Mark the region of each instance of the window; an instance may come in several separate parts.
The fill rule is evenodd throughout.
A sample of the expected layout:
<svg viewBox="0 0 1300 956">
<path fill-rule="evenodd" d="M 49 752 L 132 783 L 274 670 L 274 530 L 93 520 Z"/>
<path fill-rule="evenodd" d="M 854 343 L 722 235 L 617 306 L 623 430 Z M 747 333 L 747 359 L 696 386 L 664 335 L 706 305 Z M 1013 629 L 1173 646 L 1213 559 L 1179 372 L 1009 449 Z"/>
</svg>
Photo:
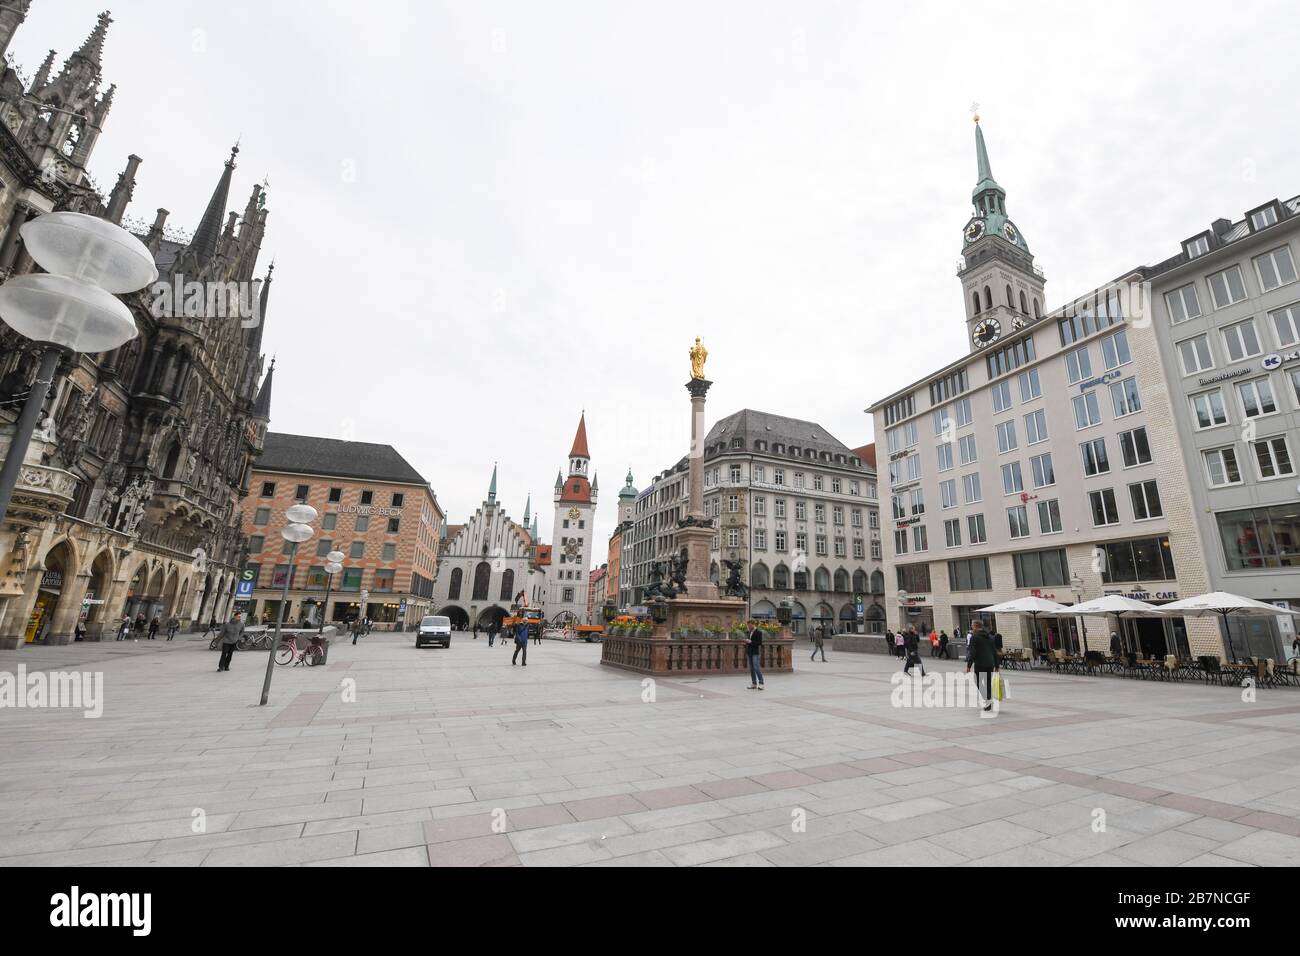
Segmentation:
<svg viewBox="0 0 1300 956">
<path fill-rule="evenodd" d="M 1261 354 L 1261 349 L 1253 319 L 1224 327 L 1221 331 L 1225 348 L 1230 362 L 1237 362 Z"/>
<path fill-rule="evenodd" d="M 1070 384 L 1075 384 L 1091 377 L 1092 373 L 1090 359 L 1087 348 L 1083 347 L 1066 353 L 1067 376 Z"/>
<path fill-rule="evenodd" d="M 391 499 L 391 507 L 395 508 L 399 508 L 403 507 L 404 501 L 404 493 L 394 492 Z"/>
<path fill-rule="evenodd" d="M 944 522 L 945 540 L 945 545 L 950 548 L 961 546 L 961 519 L 951 519 Z"/>
<path fill-rule="evenodd" d="M 906 529 L 895 530 L 894 537 L 895 554 L 906 554 L 908 551 L 908 537 Z"/>
<path fill-rule="evenodd" d="M 969 515 L 967 521 L 969 543 L 973 545 L 978 544 L 986 543 L 986 532 L 984 518 L 983 514 Z"/>
<path fill-rule="evenodd" d="M 762 529 L 755 529 L 754 534 L 754 547 L 758 550 L 766 550 L 767 546 L 766 541 L 766 531 Z"/>
<path fill-rule="evenodd" d="M 269 498 L 274 496 L 276 487 L 276 482 L 263 482 L 262 484 L 260 497 Z"/>
<path fill-rule="evenodd" d="M 913 535 L 914 551 L 919 552 L 923 552 L 928 550 L 927 529 L 922 525 L 913 526 Z"/>
<path fill-rule="evenodd" d="M 805 489 L 805 477 L 803 472 L 795 472 L 793 476 L 793 487 L 796 489 Z"/>
<path fill-rule="evenodd" d="M 1210 291 L 1212 300 L 1216 309 L 1222 308 L 1240 301 L 1246 297 L 1243 279 L 1240 268 L 1235 265 L 1225 270 L 1208 277 L 1207 281 Z"/>
<path fill-rule="evenodd" d="M 1016 588 L 1051 587 L 1060 587 L 1068 585 L 1070 578 L 1066 553 L 1062 548 L 1042 551 L 1021 552 L 1013 556 Z"/>
<path fill-rule="evenodd" d="M 1202 314 L 1196 290 L 1194 284 L 1190 284 L 1165 294 L 1166 305 L 1172 324 L 1177 324 L 1192 318 L 1196 318 Z"/>
<path fill-rule="evenodd" d="M 844 525 L 844 512 L 842 506 L 834 506 L 832 510 L 832 518 L 833 524 L 840 526 Z"/>
<path fill-rule="evenodd" d="M 1300 369 L 1294 369 L 1289 372 L 1289 376 L 1293 389 L 1297 409 L 1300 409 Z"/>
<path fill-rule="evenodd" d="M 1268 206 L 1251 214 L 1250 218 L 1252 229 L 1256 231 L 1267 227 L 1274 224 L 1278 221 L 1278 215 L 1276 209 L 1272 206 Z"/>
<path fill-rule="evenodd" d="M 287 565 L 277 565 L 273 567 L 273 573 L 271 585 L 274 588 L 283 588 L 286 584 L 292 588 L 295 569 Z"/>
<path fill-rule="evenodd" d="M 862 512 L 860 508 L 851 508 L 851 525 L 856 528 L 862 528 Z"/>
<path fill-rule="evenodd" d="M 840 494 L 842 491 L 842 486 L 841 479 L 835 476 L 832 480 L 831 492 L 835 494 Z"/>
<path fill-rule="evenodd" d="M 1237 389 L 1245 418 L 1253 418 L 1275 413 L 1277 409 L 1269 377 L 1237 384 Z"/>
<path fill-rule="evenodd" d="M 1002 481 L 1005 495 L 1017 494 L 1023 491 L 1023 482 L 1021 469 L 1019 461 L 1001 465 Z"/>
<path fill-rule="evenodd" d="M 959 462 L 963 465 L 968 465 L 977 461 L 977 453 L 976 440 L 974 435 L 968 435 L 960 438 L 958 442 L 959 458 Z"/>
<path fill-rule="evenodd" d="M 943 472 L 953 469 L 953 446 L 949 443 L 944 443 L 936 447 L 938 463 L 938 471 Z"/>
<path fill-rule="evenodd" d="M 1159 537 L 1108 543 L 1100 546 L 1103 556 L 1102 581 L 1107 584 L 1161 580 L 1174 580 L 1176 575 L 1168 536 Z"/>
<path fill-rule="evenodd" d="M 1122 329 L 1100 340 L 1106 370 L 1113 370 L 1131 361 L 1131 356 L 1127 340 L 1126 331 Z"/>
<path fill-rule="evenodd" d="M 1205 254 L 1209 249 L 1209 239 L 1205 234 L 1185 243 L 1184 247 L 1188 259 L 1193 259 Z"/>
<path fill-rule="evenodd" d="M 263 507 L 256 510 L 253 522 L 254 526 L 260 527 L 265 526 L 269 523 L 270 508 Z"/>
<path fill-rule="evenodd" d="M 1040 533 L 1045 534 L 1058 533 L 1062 531 L 1062 525 L 1058 499 L 1053 499 L 1037 501 L 1038 518 L 1040 527 Z"/>
<path fill-rule="evenodd" d="M 907 509 L 904 497 L 900 495 L 893 495 L 891 498 L 892 511 L 894 520 L 901 520 L 907 517 Z"/>
<path fill-rule="evenodd" d="M 1277 436 L 1253 442 L 1256 459 L 1261 480 L 1276 478 L 1295 474 L 1289 451 L 1289 446 L 1285 436 Z"/>
<path fill-rule="evenodd" d="M 968 384 L 967 373 L 964 368 L 941 379 L 937 380 L 929 385 L 930 404 L 934 406 L 946 401 L 966 391 Z M 977 302 L 976 312 L 980 311 Z"/>
<path fill-rule="evenodd" d="M 364 541 L 354 541 L 350 546 L 349 556 L 354 559 L 364 557 L 365 545 Z"/>
<path fill-rule="evenodd" d="M 739 495 L 728 495 L 728 513 L 738 513 L 740 509 L 739 506 Z"/>
<path fill-rule="evenodd" d="M 260 535 L 255 535 L 248 539 L 249 543 L 248 547 L 250 553 L 255 554 L 262 553 L 264 546 L 264 536 Z"/>
<path fill-rule="evenodd" d="M 1296 270 L 1289 247 L 1283 246 L 1253 259 L 1262 290 L 1268 292 L 1281 286 L 1295 281 L 1297 277 Z"/>
<path fill-rule="evenodd" d="M 1196 426 L 1198 430 L 1225 424 L 1227 420 L 1225 405 L 1221 389 L 1215 389 L 1211 391 L 1191 396 L 1191 401 L 1196 421 Z"/>
<path fill-rule="evenodd" d="M 802 500 L 795 501 L 795 520 L 802 521 L 806 521 L 806 502 Z"/>
<path fill-rule="evenodd" d="M 882 551 L 880 541 L 873 540 L 871 543 L 871 556 L 873 560 L 880 560 L 882 557 Z"/>
<path fill-rule="evenodd" d="M 739 547 L 740 543 L 739 537 L 740 533 L 738 528 L 730 528 L 728 531 L 728 547 L 734 548 Z"/>
<path fill-rule="evenodd" d="M 1097 527 L 1119 523 L 1119 518 L 1113 488 L 1089 492 L 1089 497 L 1093 526 Z"/>
<path fill-rule="evenodd" d="M 1036 358 L 1034 342 L 1033 338 L 1027 338 L 986 355 L 986 364 L 988 375 L 990 379 L 996 378 L 1032 361 Z"/>
<path fill-rule="evenodd" d="M 317 556 L 327 556 L 333 549 L 333 543 L 331 539 L 322 538 L 317 542 L 316 553 Z"/>
<path fill-rule="evenodd" d="M 755 516 L 766 516 L 766 496 L 755 496 L 753 499 L 753 508 Z"/>
<path fill-rule="evenodd" d="M 948 430 L 950 421 L 952 421 L 949 408 L 945 407 L 933 411 L 932 418 L 935 436 L 943 435 Z"/>
<path fill-rule="evenodd" d="M 766 481 L 766 471 L 765 466 L 756 464 L 752 466 L 752 481 L 762 483 Z"/>
<path fill-rule="evenodd" d="M 330 487 L 328 494 L 328 502 L 334 504 L 340 503 L 343 489 L 340 487 Z"/>
<path fill-rule="evenodd" d="M 859 560 L 864 558 L 864 549 L 862 539 L 855 539 L 853 543 L 853 557 Z M 874 546 L 878 547 L 877 543 L 873 542 Z"/>
<path fill-rule="evenodd" d="M 785 474 L 784 469 L 776 468 L 774 470 L 773 482 L 775 485 L 782 486 L 785 484 Z"/>
<path fill-rule="evenodd" d="M 775 511 L 774 513 L 776 518 L 786 518 L 786 500 L 782 498 L 776 498 L 774 501 L 775 507 Z"/>
<path fill-rule="evenodd" d="M 383 545 L 382 554 L 382 560 L 385 562 L 392 562 L 396 560 L 396 543 L 387 543 Z"/>
<path fill-rule="evenodd" d="M 1129 485 L 1129 489 L 1135 520 L 1143 520 L 1164 516 L 1156 482 L 1152 480 Z"/>
<path fill-rule="evenodd" d="M 1136 378 L 1131 376 L 1119 382 L 1113 383 L 1109 386 L 1115 417 L 1120 418 L 1134 413 L 1142 409 Z"/>
<path fill-rule="evenodd" d="M 1090 392 L 1084 395 L 1077 396 L 1072 399 L 1077 431 L 1100 424 L 1101 420 L 1097 398 L 1095 392 Z"/>
<path fill-rule="evenodd" d="M 813 489 L 818 491 L 823 490 L 824 479 L 822 475 L 813 475 Z"/>
<path fill-rule="evenodd" d="M 972 404 L 969 397 L 956 402 L 954 407 L 956 420 L 958 427 L 963 427 L 970 424 L 973 420 Z"/>
<path fill-rule="evenodd" d="M 1022 403 L 1041 397 L 1041 391 L 1038 370 L 1032 369 L 1018 375 L 1019 396 Z"/>
<path fill-rule="evenodd" d="M 821 503 L 814 503 L 814 519 L 817 524 L 825 524 L 825 505 Z"/>
<path fill-rule="evenodd" d="M 911 513 L 912 516 L 919 516 L 925 514 L 924 489 L 918 488 L 910 491 Z"/>
<path fill-rule="evenodd" d="M 1229 571 L 1254 570 L 1263 568 L 1300 567 L 1300 516 L 1293 505 L 1278 505 L 1221 513 L 1216 516 L 1220 532 L 1220 536 Z"/>
<path fill-rule="evenodd" d="M 994 385 L 992 389 L 992 405 L 994 414 L 1000 413 L 1010 408 L 1012 403 L 1011 392 L 1011 388 L 1009 380 L 1004 380 Z"/>
<path fill-rule="evenodd" d="M 1007 509 L 1010 538 L 1015 539 L 1026 537 L 1030 535 L 1027 513 L 1025 505 L 1019 505 Z"/>
<path fill-rule="evenodd" d="M 1045 413 L 1040 409 L 1024 417 L 1028 445 L 1033 444 L 1049 439 Z"/>
<path fill-rule="evenodd" d="M 368 526 L 370 518 L 368 515 L 357 515 L 355 518 L 355 531 L 360 532 L 364 532 L 368 531 Z"/>
<path fill-rule="evenodd" d="M 301 503 L 305 503 L 309 496 L 309 486 L 304 484 L 296 485 L 295 492 L 295 501 Z"/>
<path fill-rule="evenodd" d="M 1121 433 L 1119 437 L 1123 463 L 1125 467 L 1133 467 L 1137 465 L 1146 464 L 1152 462 L 1152 455 L 1145 427 Z"/>
<path fill-rule="evenodd" d="M 327 513 L 322 516 L 322 530 L 336 530 L 338 514 L 336 513 Z"/>
<path fill-rule="evenodd" d="M 949 479 L 940 483 L 941 501 L 942 507 L 946 509 L 956 507 L 958 503 L 957 498 L 956 482 L 955 479 Z"/>
<path fill-rule="evenodd" d="M 1051 453 L 1046 453 L 1029 459 L 1033 476 L 1034 488 L 1040 488 L 1047 487 L 1055 484 L 1055 477 Z"/>
<path fill-rule="evenodd" d="M 1241 475 L 1234 446 L 1227 446 L 1222 448 L 1207 450 L 1203 452 L 1209 484 L 1214 487 L 1219 487 L 1241 483 Z"/>
<path fill-rule="evenodd" d="M 998 440 L 999 453 L 1004 453 L 1008 451 L 1017 449 L 1017 445 L 1014 420 L 997 423 L 996 429 Z"/>
<path fill-rule="evenodd" d="M 979 473 L 972 473 L 962 477 L 965 504 L 970 504 L 978 502 L 982 500 L 982 493 L 980 477 Z"/>
<path fill-rule="evenodd" d="M 1213 360 L 1209 346 L 1208 335 L 1203 334 L 1177 343 L 1177 347 L 1184 374 L 1191 374 L 1214 368 Z"/>
<path fill-rule="evenodd" d="M 775 534 L 775 547 L 778 552 L 785 552 L 787 549 L 787 536 L 785 531 L 777 531 Z"/>
<path fill-rule="evenodd" d="M 1082 456 L 1083 467 L 1085 478 L 1109 472 L 1110 468 L 1104 439 L 1098 438 L 1080 445 Z"/>
<path fill-rule="evenodd" d="M 928 594 L 931 590 L 930 567 L 928 563 L 918 563 L 920 564 L 902 565 L 897 567 L 897 580 L 899 589 L 904 590 L 912 594 Z"/>
<path fill-rule="evenodd" d="M 950 590 L 956 591 L 989 590 L 991 586 L 991 580 L 987 558 L 972 558 L 963 560 L 949 561 L 948 565 Z"/>
<path fill-rule="evenodd" d="M 795 537 L 795 551 L 807 553 L 807 537 L 806 532 L 796 532 Z"/>
<path fill-rule="evenodd" d="M 1269 312 L 1279 347 L 1286 347 L 1300 342 L 1300 303 L 1296 303 L 1289 306 Z"/>
<path fill-rule="evenodd" d="M 360 501 L 360 505 L 373 505 L 373 491 L 369 490 L 364 490 L 361 492 Z"/>
</svg>

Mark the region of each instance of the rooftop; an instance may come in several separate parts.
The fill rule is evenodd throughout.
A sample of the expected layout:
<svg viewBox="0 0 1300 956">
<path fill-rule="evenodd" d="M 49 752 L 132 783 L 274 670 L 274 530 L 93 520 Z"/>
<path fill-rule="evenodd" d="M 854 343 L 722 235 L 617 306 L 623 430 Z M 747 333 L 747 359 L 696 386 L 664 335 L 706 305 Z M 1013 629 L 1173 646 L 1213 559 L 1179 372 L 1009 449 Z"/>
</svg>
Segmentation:
<svg viewBox="0 0 1300 956">
<path fill-rule="evenodd" d="M 255 471 L 273 471 L 344 478 L 364 479 L 427 486 L 428 482 L 390 445 L 270 432 L 266 435 L 264 451 L 253 466 Z"/>
</svg>

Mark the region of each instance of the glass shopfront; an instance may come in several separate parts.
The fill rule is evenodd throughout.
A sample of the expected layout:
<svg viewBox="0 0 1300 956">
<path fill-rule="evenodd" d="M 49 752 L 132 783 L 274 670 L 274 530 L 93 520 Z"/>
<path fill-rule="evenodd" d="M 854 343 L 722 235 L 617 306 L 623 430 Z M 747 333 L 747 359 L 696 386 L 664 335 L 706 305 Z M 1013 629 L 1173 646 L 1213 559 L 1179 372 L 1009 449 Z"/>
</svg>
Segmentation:
<svg viewBox="0 0 1300 956">
<path fill-rule="evenodd" d="M 1300 567 L 1300 503 L 1293 504 L 1255 508 L 1219 513 L 1216 517 L 1228 571 L 1253 570 Z"/>
</svg>

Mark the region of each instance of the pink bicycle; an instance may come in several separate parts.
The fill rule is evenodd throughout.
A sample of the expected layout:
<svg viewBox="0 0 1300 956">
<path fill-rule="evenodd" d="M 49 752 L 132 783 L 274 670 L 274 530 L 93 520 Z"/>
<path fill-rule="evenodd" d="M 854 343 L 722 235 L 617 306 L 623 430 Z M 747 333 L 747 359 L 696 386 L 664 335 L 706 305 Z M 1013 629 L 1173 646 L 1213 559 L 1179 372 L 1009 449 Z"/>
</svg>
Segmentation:
<svg viewBox="0 0 1300 956">
<path fill-rule="evenodd" d="M 325 652 L 318 635 L 312 635 L 310 643 L 299 650 L 296 640 L 296 635 L 291 635 L 276 648 L 275 658 L 276 664 L 283 665 L 293 662 L 295 666 L 302 664 L 308 666 L 315 666 L 324 662 Z"/>
</svg>

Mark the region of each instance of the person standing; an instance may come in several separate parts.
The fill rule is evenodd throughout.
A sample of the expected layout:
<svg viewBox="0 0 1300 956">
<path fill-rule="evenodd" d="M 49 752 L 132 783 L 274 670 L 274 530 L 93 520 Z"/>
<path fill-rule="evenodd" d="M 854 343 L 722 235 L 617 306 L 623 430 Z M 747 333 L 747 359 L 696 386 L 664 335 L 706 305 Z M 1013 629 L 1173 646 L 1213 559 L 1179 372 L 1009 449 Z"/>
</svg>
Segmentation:
<svg viewBox="0 0 1300 956">
<path fill-rule="evenodd" d="M 749 689 L 764 690 L 764 679 L 760 664 L 763 639 L 763 633 L 757 622 L 753 622 L 748 638 L 748 642 L 746 651 L 751 675 L 751 684 Z"/>
<path fill-rule="evenodd" d="M 161 623 L 159 617 L 155 615 L 148 625 L 148 639 L 153 640 L 155 639 Z"/>
<path fill-rule="evenodd" d="M 355 646 L 359 637 L 362 633 L 363 627 L 362 619 L 359 616 L 353 619 L 351 631 L 353 637 L 352 644 Z"/>
<path fill-rule="evenodd" d="M 931 657 L 933 658 L 938 656 L 939 646 L 939 637 L 937 632 L 932 628 L 929 636 L 929 640 L 931 645 Z"/>
<path fill-rule="evenodd" d="M 140 612 L 135 619 L 133 629 L 136 640 L 140 639 L 144 633 L 146 625 L 146 619 L 142 612 Z"/>
<path fill-rule="evenodd" d="M 974 670 L 976 677 L 976 685 L 978 690 L 981 675 L 984 679 L 985 685 L 982 695 L 985 701 L 984 711 L 991 711 L 993 706 L 992 675 L 1000 670 L 994 641 L 980 623 L 976 622 L 972 627 L 971 636 L 966 659 L 966 673 Z"/>
<path fill-rule="evenodd" d="M 818 653 L 820 651 L 823 663 L 826 661 L 824 646 L 824 628 L 820 626 L 814 629 L 813 636 L 813 651 L 810 660 L 815 660 Z"/>
<path fill-rule="evenodd" d="M 906 639 L 904 633 L 901 631 L 894 635 L 894 641 L 895 647 L 894 652 L 896 657 L 903 658 L 904 656 L 905 641 Z"/>
<path fill-rule="evenodd" d="M 499 626 L 497 623 L 494 622 L 489 624 L 488 631 L 488 646 L 490 647 L 494 646 Z"/>
<path fill-rule="evenodd" d="M 118 628 L 116 639 L 118 641 L 123 641 L 130 632 L 131 624 L 131 619 L 127 616 L 124 617 Z"/>
<path fill-rule="evenodd" d="M 1110 640 L 1109 644 L 1111 657 L 1117 659 L 1123 657 L 1123 649 L 1121 641 L 1117 632 L 1111 631 Z"/>
<path fill-rule="evenodd" d="M 173 615 L 169 620 L 167 624 L 168 635 L 167 640 L 172 641 L 179 627 L 179 619 Z"/>
<path fill-rule="evenodd" d="M 909 628 L 905 641 L 906 660 L 904 669 L 904 673 L 910 674 L 911 667 L 919 665 L 921 669 L 921 676 L 925 676 L 924 664 L 919 654 L 919 642 L 920 638 L 915 628 Z"/>
<path fill-rule="evenodd" d="M 86 633 L 86 629 L 84 625 L 81 621 L 78 621 L 75 626 L 74 631 L 74 635 L 75 641 L 83 641 Z"/>
<path fill-rule="evenodd" d="M 474 623 L 472 631 L 474 641 L 478 639 L 479 626 L 477 620 Z"/>
<path fill-rule="evenodd" d="M 939 633 L 939 656 L 944 659 L 948 659 L 949 655 L 948 653 L 949 637 L 943 629 Z"/>
<path fill-rule="evenodd" d="M 219 662 L 218 671 L 229 671 L 229 666 L 238 642 L 244 631 L 244 627 L 240 613 L 236 612 L 231 620 L 221 628 L 221 656 Z"/>
<path fill-rule="evenodd" d="M 515 625 L 515 650 L 512 656 L 512 667 L 516 664 L 521 652 L 523 656 L 522 664 L 526 667 L 527 663 L 527 648 L 529 637 L 529 625 L 526 619 L 522 619 Z"/>
</svg>

